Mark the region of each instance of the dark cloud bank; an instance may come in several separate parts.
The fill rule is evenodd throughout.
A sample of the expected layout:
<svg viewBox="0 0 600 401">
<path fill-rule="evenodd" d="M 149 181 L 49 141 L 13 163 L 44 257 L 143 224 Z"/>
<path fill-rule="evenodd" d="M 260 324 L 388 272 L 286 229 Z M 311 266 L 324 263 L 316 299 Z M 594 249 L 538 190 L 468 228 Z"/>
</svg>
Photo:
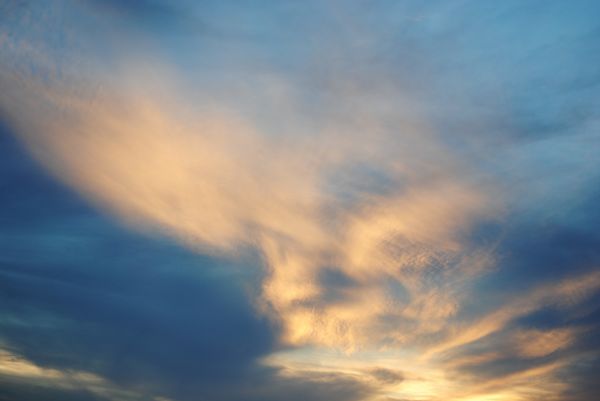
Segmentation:
<svg viewBox="0 0 600 401">
<path fill-rule="evenodd" d="M 358 400 L 370 389 L 344 376 L 279 378 L 275 369 L 260 366 L 256 361 L 276 347 L 277 328 L 256 314 L 248 300 L 248 282 L 259 282 L 249 276 L 251 267 L 192 254 L 160 238 L 144 237 L 128 233 L 91 210 L 82 201 L 43 173 L 27 156 L 3 126 L 0 136 L 0 223 L 3 227 L 0 239 L 0 341 L 14 354 L 23 357 L 41 367 L 95 373 L 119 387 L 135 391 L 141 400 L 159 395 L 182 400 Z M 100 400 L 104 398 L 87 390 L 62 390 L 29 380 L 14 380 L 10 377 L 0 377 L 0 400 Z"/>
</svg>

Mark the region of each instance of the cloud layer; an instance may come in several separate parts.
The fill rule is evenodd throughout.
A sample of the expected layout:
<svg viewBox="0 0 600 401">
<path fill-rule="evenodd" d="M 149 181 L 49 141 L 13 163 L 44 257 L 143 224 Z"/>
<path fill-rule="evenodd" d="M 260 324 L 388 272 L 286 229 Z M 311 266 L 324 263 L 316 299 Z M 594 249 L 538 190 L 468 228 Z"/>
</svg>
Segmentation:
<svg viewBox="0 0 600 401">
<path fill-rule="evenodd" d="M 523 322 L 541 311 L 553 311 L 569 322 L 584 318 L 597 308 L 598 274 L 597 235 L 589 231 L 573 243 L 557 241 L 569 254 L 553 273 L 544 275 L 545 254 L 553 251 L 553 238 L 531 239 L 550 225 L 559 233 L 585 232 L 593 198 L 600 165 L 591 148 L 599 144 L 597 114 L 593 114 L 595 85 L 576 86 L 581 79 L 598 80 L 592 72 L 556 64 L 562 75 L 542 67 L 575 47 L 584 66 L 593 53 L 593 21 L 574 26 L 573 15 L 562 16 L 560 5 L 552 5 L 540 15 L 541 27 L 561 21 L 564 38 L 552 30 L 527 30 L 519 12 L 535 12 L 513 2 L 493 10 L 481 5 L 397 6 L 394 17 L 375 9 L 280 6 L 272 13 L 238 14 L 214 4 L 202 9 L 183 2 L 172 9 L 161 3 L 91 2 L 47 8 L 9 3 L 1 38 L 0 107 L 9 125 L 30 152 L 48 171 L 98 208 L 139 231 L 163 233 L 194 252 L 243 263 L 250 249 L 258 253 L 263 269 L 259 288 L 248 296 L 256 313 L 278 327 L 276 352 L 248 356 L 276 368 L 283 387 L 296 385 L 290 377 L 314 383 L 316 371 L 325 378 L 326 388 L 349 388 L 346 399 L 481 399 L 485 396 L 528 400 L 552 395 L 565 400 L 570 389 L 564 378 L 577 364 L 580 345 L 596 323 L 530 327 Z M 513 49 L 506 44 L 519 29 L 525 42 Z M 302 29 L 279 37 L 284 21 Z M 68 21 L 58 34 L 48 34 L 59 21 Z M 531 94 L 545 87 L 547 102 Z M 534 276 L 515 271 L 522 263 Z M 566 85 L 578 96 L 557 92 Z M 493 55 L 485 50 L 490 43 L 499 46 Z M 321 17 L 305 18 L 315 8 Z M 538 54 L 540 60 L 527 61 L 530 54 Z M 169 18 L 157 17 L 167 7 Z M 173 47 L 188 51 L 173 55 Z M 148 14 L 131 11 L 138 6 Z"/>
</svg>

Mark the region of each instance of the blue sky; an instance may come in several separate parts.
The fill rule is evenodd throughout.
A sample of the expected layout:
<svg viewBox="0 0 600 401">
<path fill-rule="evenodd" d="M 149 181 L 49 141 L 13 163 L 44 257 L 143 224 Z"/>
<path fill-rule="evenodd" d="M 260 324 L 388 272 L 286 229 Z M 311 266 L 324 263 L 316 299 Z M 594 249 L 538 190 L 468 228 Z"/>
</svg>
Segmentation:
<svg viewBox="0 0 600 401">
<path fill-rule="evenodd" d="M 49 2 L 7 0 L 0 8 L 0 400 L 257 400 L 310 400 L 593 401 L 600 391 L 596 378 L 600 370 L 600 99 L 600 7 L 593 1 L 262 1 L 60 0 Z"/>
</svg>

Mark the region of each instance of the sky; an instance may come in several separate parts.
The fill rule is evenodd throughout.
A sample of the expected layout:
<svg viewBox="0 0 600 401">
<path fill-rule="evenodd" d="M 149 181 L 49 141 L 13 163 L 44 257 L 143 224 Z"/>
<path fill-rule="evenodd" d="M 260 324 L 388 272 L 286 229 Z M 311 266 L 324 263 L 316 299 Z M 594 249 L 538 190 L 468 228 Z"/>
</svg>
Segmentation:
<svg viewBox="0 0 600 401">
<path fill-rule="evenodd" d="M 0 401 L 595 401 L 600 393 L 600 33 L 600 4 L 593 0 L 286 1 L 148 0 L 0 0 Z"/>
</svg>

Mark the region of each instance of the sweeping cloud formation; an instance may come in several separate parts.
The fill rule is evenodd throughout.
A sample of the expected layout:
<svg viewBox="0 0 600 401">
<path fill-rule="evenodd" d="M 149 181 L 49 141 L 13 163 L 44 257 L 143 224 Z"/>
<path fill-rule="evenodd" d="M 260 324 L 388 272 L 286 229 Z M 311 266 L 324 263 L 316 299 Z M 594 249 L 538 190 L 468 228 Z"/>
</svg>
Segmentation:
<svg viewBox="0 0 600 401">
<path fill-rule="evenodd" d="M 103 399 L 282 399 L 399 400 L 586 400 L 593 391 L 587 377 L 598 369 L 598 299 L 600 287 L 599 216 L 592 206 L 599 195 L 598 75 L 593 68 L 598 28 L 585 2 L 568 9 L 559 3 L 475 3 L 397 4 L 279 3 L 267 9 L 239 4 L 110 1 L 58 2 L 49 7 L 33 2 L 6 2 L 0 35 L 0 110 L 7 128 L 51 176 L 134 232 L 161 236 L 153 241 L 176 241 L 152 259 L 205 257 L 205 264 L 223 264 L 247 289 L 208 290 L 196 305 L 211 305 L 211 299 L 227 299 L 223 318 L 247 328 L 251 339 L 235 338 L 236 327 L 219 323 L 219 307 L 190 328 L 168 306 L 182 307 L 193 320 L 196 302 L 177 273 L 144 265 L 130 274 L 153 277 L 157 300 L 143 287 L 106 286 L 108 293 L 124 298 L 128 316 L 155 316 L 130 332 L 168 324 L 143 346 L 126 346 L 127 325 L 120 335 L 111 329 L 123 318 L 102 318 L 92 324 L 109 330 L 118 359 L 108 360 L 82 345 L 79 352 L 96 363 L 78 363 L 78 351 L 61 348 L 51 358 L 15 334 L 4 337 L 0 372 L 10 391 L 19 394 L 19 383 L 35 383 L 38 388 Z M 40 318 L 33 304 L 20 313 L 6 311 L 8 321 L 27 321 L 33 332 L 44 321 L 70 321 L 75 329 L 79 317 L 62 300 L 56 308 L 63 316 Z M 187 338 L 170 359 L 150 351 L 180 336 Z M 218 364 L 186 361 L 205 358 L 209 348 L 227 350 Z M 110 257 L 100 245 L 88 245 L 82 261 Z M 92 270 L 121 281 L 119 270 L 92 263 Z M 192 335 L 216 324 L 224 339 Z M 191 276 L 203 292 L 213 279 Z M 15 290 L 24 306 L 32 301 L 24 289 Z M 6 248 L 14 248 L 15 234 L 8 230 Z M 113 261 L 124 270 L 140 262 Z M 23 264 L 23 256 L 5 257 Z M 537 18 L 534 28 L 524 15 Z"/>
</svg>

